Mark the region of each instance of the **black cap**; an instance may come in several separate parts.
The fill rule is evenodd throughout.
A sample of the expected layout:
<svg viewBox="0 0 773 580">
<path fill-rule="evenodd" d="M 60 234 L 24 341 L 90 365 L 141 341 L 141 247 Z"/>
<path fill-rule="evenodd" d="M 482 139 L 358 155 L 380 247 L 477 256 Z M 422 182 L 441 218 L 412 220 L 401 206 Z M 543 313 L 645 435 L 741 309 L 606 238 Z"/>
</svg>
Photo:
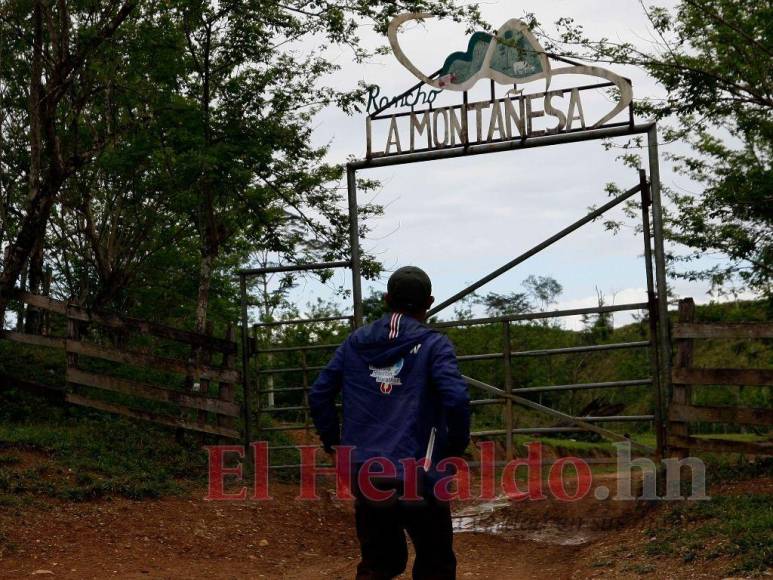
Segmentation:
<svg viewBox="0 0 773 580">
<path fill-rule="evenodd" d="M 392 307 L 397 308 L 404 308 L 408 310 L 423 310 L 427 305 L 428 300 L 432 292 L 430 277 L 422 269 L 412 266 L 405 266 L 395 271 L 388 280 L 387 289 Z"/>
</svg>

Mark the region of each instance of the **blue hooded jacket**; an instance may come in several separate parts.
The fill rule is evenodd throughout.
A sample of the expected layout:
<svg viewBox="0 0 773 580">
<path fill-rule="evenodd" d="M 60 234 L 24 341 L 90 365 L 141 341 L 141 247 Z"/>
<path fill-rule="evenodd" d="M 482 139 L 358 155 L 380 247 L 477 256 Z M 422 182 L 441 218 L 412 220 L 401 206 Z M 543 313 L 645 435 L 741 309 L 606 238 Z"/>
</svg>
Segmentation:
<svg viewBox="0 0 773 580">
<path fill-rule="evenodd" d="M 373 457 L 385 457 L 393 462 L 402 477 L 401 459 L 421 459 L 425 457 L 432 427 L 437 429 L 432 465 L 445 456 L 461 454 L 468 444 L 470 423 L 469 396 L 466 384 L 459 371 L 453 346 L 448 338 L 411 317 L 400 313 L 391 313 L 351 334 L 337 350 L 333 358 L 311 387 L 309 402 L 314 423 L 326 448 L 339 444 L 354 446 L 352 461 L 356 466 Z M 341 390 L 343 401 L 343 430 L 341 435 L 335 400 Z"/>
</svg>

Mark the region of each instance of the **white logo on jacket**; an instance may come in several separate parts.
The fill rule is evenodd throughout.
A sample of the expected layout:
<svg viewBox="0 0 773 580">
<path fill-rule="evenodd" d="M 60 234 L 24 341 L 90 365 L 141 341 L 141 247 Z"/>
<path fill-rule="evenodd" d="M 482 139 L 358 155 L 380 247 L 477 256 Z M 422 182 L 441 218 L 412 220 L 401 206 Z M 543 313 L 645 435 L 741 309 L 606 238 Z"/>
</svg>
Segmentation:
<svg viewBox="0 0 773 580">
<path fill-rule="evenodd" d="M 380 391 L 384 394 L 390 394 L 392 390 L 393 385 L 402 385 L 401 381 L 398 375 L 404 364 L 404 360 L 402 358 L 394 364 L 388 367 L 380 367 L 368 366 L 371 371 L 370 376 L 376 380 L 376 382 L 380 384 Z"/>
</svg>

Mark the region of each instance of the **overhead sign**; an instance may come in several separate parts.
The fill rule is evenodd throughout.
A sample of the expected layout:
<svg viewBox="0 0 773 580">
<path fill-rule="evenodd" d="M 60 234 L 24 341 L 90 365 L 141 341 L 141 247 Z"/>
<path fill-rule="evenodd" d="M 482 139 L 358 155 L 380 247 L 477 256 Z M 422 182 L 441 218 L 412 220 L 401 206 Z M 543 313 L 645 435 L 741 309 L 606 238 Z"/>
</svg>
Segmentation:
<svg viewBox="0 0 773 580">
<path fill-rule="evenodd" d="M 368 102 L 367 135 L 367 157 L 387 156 L 452 147 L 458 147 L 509 140 L 520 140 L 563 132 L 580 131 L 633 122 L 632 114 L 625 122 L 611 122 L 632 104 L 632 90 L 630 81 L 604 68 L 572 63 L 568 66 L 553 67 L 551 60 L 567 61 L 558 57 L 551 59 L 525 24 L 517 19 L 508 20 L 495 34 L 476 32 L 469 39 L 466 51 L 451 53 L 437 72 L 429 75 L 421 71 L 404 53 L 398 41 L 398 30 L 408 21 L 432 18 L 428 13 L 407 13 L 395 17 L 388 27 L 388 37 L 395 55 L 401 64 L 420 81 L 415 87 L 394 98 L 380 96 L 378 86 L 371 89 Z M 589 119 L 583 104 L 584 91 L 616 88 L 612 104 Z M 552 80 L 559 75 L 584 75 L 606 80 L 589 85 L 549 90 Z M 467 101 L 467 93 L 480 79 L 491 79 L 491 99 L 471 103 Z M 434 102 L 440 90 L 463 92 L 462 103 L 436 107 Z M 544 91 L 526 94 L 518 86 L 544 79 Z M 495 98 L 494 83 L 511 87 L 503 97 Z M 417 103 L 427 104 L 428 108 L 416 110 Z"/>
</svg>

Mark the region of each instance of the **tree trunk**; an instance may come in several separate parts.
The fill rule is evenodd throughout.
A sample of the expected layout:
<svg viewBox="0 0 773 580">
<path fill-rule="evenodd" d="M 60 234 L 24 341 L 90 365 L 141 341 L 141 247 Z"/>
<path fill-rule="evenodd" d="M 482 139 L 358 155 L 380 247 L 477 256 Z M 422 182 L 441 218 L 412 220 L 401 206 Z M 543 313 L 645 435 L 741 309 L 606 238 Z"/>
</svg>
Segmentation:
<svg viewBox="0 0 773 580">
<path fill-rule="evenodd" d="M 28 284 L 29 292 L 33 294 L 40 294 L 44 275 L 43 262 L 45 233 L 40 237 L 36 241 L 29 259 L 29 265 Z M 28 305 L 25 323 L 25 332 L 29 334 L 40 334 L 41 320 L 41 311 L 37 308 Z"/>
<path fill-rule="evenodd" d="M 215 256 L 212 252 L 208 252 L 203 255 L 200 263 L 199 282 L 196 312 L 196 331 L 200 333 L 204 333 L 206 329 L 207 314 L 212 275 L 214 268 Z"/>
<path fill-rule="evenodd" d="M 210 177 L 207 173 L 208 170 L 205 165 L 199 179 L 199 193 L 200 197 L 199 212 L 199 225 L 202 256 L 200 266 L 199 283 L 196 312 L 196 331 L 203 334 L 206 330 L 207 314 L 212 275 L 216 259 L 219 253 L 219 234 L 217 226 Z M 205 150 L 209 151 L 212 141 L 211 124 L 211 92 L 210 81 L 212 28 L 210 23 L 206 23 L 203 50 L 202 90 L 200 103 L 202 108 Z"/>
<path fill-rule="evenodd" d="M 37 0 L 34 4 L 32 19 L 33 23 L 33 39 L 29 101 L 30 149 L 29 193 L 28 200 L 29 208 L 16 240 L 7 256 L 0 280 L 0 320 L 4 319 L 8 299 L 7 292 L 13 289 L 41 232 L 40 219 L 47 219 L 51 207 L 46 198 L 45 192 L 41 187 L 41 159 L 43 95 L 42 84 L 43 26 L 43 9 L 41 0 Z"/>
</svg>

